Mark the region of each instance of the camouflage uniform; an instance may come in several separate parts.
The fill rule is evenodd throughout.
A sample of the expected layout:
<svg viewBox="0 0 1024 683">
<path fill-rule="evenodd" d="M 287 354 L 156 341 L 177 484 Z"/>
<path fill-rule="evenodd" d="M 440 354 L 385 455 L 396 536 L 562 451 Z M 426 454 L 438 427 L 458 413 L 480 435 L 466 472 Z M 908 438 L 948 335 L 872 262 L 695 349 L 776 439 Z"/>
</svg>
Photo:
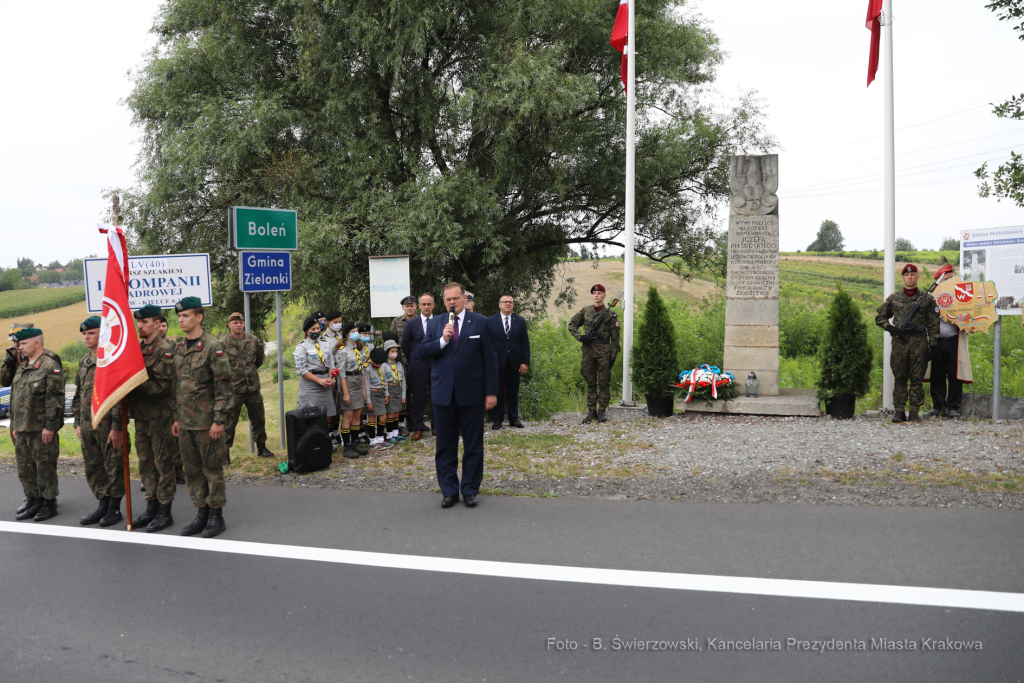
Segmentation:
<svg viewBox="0 0 1024 683">
<path fill-rule="evenodd" d="M 417 319 L 419 316 L 417 315 L 410 319 L 407 319 L 404 314 L 392 319 L 389 329 L 398 335 L 398 340 L 399 345 L 398 350 L 399 354 L 398 361 L 404 365 L 407 362 L 404 356 L 404 353 L 400 345 L 405 326 L 411 320 Z"/>
<path fill-rule="evenodd" d="M 81 444 L 87 483 L 98 501 L 106 497 L 123 498 L 125 490 L 123 451 L 107 441 L 111 430 L 121 431 L 121 405 L 119 401 L 102 419 L 98 427 L 94 429 L 92 423 L 92 400 L 96 366 L 96 356 L 90 351 L 81 359 L 75 383 L 76 389 L 72 404 L 75 428 L 81 428 Z"/>
<path fill-rule="evenodd" d="M 176 489 L 174 469 L 176 456 L 178 452 L 177 439 L 173 436 L 172 425 L 176 418 L 176 371 L 174 357 L 175 346 L 169 340 L 158 337 L 151 345 L 141 340 L 141 348 L 148 375 L 147 381 L 128 394 L 129 415 L 135 420 L 136 449 L 138 455 L 140 476 L 145 487 L 145 500 L 155 500 L 161 504 L 170 504 L 175 497 Z"/>
<path fill-rule="evenodd" d="M 258 370 L 265 358 L 264 344 L 252 334 L 245 333 L 242 339 L 236 339 L 229 332 L 221 340 L 230 362 L 235 396 L 234 405 L 229 413 L 225 426 L 226 450 L 232 447 L 242 405 L 246 408 L 256 447 L 258 452 L 264 448 L 267 440 L 265 428 L 265 410 L 260 388 L 260 381 Z"/>
<path fill-rule="evenodd" d="M 890 363 L 895 382 L 893 393 L 894 408 L 898 411 L 904 410 L 908 400 L 907 384 L 909 380 L 909 400 L 911 412 L 917 412 L 925 399 L 923 380 L 929 360 L 929 345 L 936 346 L 939 338 L 939 318 L 931 294 L 919 289 L 914 297 L 909 297 L 900 289 L 888 297 L 882 305 L 878 307 L 875 321 L 878 326 L 883 328 L 892 321 L 893 326 L 900 324 L 915 302 L 921 297 L 925 297 L 910 322 L 922 327 L 923 331 L 906 330 L 906 341 L 893 336 Z"/>
<path fill-rule="evenodd" d="M 26 497 L 33 498 L 56 499 L 58 495 L 57 462 L 59 451 L 59 431 L 63 424 L 65 399 L 64 395 L 65 379 L 61 367 L 51 358 L 44 354 L 30 364 L 27 359 L 18 365 L 12 384 L 10 429 L 16 433 L 15 448 L 17 469 Z M 54 431 L 53 437 L 49 444 L 43 444 L 42 429 Z"/>
<path fill-rule="evenodd" d="M 184 339 L 175 347 L 177 420 L 179 429 L 179 443 L 188 488 L 193 503 L 198 509 L 207 506 L 217 510 L 226 504 L 226 495 L 223 474 L 226 441 L 223 436 L 216 441 L 210 440 L 209 429 L 215 421 L 225 423 L 234 402 L 234 391 L 231 382 L 231 367 L 227 355 L 219 341 L 204 330 L 190 349 Z"/>
<path fill-rule="evenodd" d="M 605 409 L 610 402 L 610 385 L 612 365 L 620 349 L 619 332 L 619 323 L 615 310 L 609 310 L 600 323 L 596 333 L 602 337 L 589 346 L 584 345 L 582 352 L 581 372 L 587 384 L 587 401 L 589 410 Z M 578 341 L 593 328 L 595 321 L 605 309 L 597 310 L 593 304 L 581 309 L 568 323 L 570 334 Z M 585 327 L 582 335 L 579 330 L 581 326 Z"/>
<path fill-rule="evenodd" d="M 6 388 L 11 386 L 19 364 L 14 360 L 18 357 L 16 353 L 6 355 L 0 367 L 0 387 Z M 62 366 L 62 360 L 58 354 L 45 348 L 42 354 L 54 360 L 58 366 Z"/>
</svg>

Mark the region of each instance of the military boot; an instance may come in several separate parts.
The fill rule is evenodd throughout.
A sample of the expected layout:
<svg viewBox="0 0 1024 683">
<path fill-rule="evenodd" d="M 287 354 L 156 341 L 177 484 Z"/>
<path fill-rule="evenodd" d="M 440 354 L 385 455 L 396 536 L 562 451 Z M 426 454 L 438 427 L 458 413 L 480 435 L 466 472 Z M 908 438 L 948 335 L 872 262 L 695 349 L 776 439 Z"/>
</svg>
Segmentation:
<svg viewBox="0 0 1024 683">
<path fill-rule="evenodd" d="M 150 521 L 146 527 L 146 532 L 154 532 L 163 530 L 173 524 L 173 518 L 171 513 L 172 503 L 166 504 L 158 504 L 158 510 L 155 517 Z"/>
<path fill-rule="evenodd" d="M 34 517 L 34 521 L 37 522 L 45 521 L 57 515 L 56 499 L 39 499 L 43 502 L 41 507 Z"/>
<path fill-rule="evenodd" d="M 23 520 L 33 518 L 40 510 L 43 504 L 43 498 L 30 497 L 25 500 L 29 505 L 16 514 L 16 520 Z"/>
<path fill-rule="evenodd" d="M 223 532 L 226 528 L 223 517 L 223 508 L 210 508 L 208 523 L 202 533 L 202 538 L 211 538 Z"/>
<path fill-rule="evenodd" d="M 186 480 L 184 472 L 182 467 L 178 466 L 175 469 L 175 480 L 176 484 L 186 484 Z"/>
<path fill-rule="evenodd" d="M 606 412 L 606 408 L 603 407 L 598 410 L 597 414 L 597 418 L 598 422 L 603 423 L 607 422 L 608 418 Z"/>
<path fill-rule="evenodd" d="M 904 410 L 896 410 L 892 419 L 892 423 L 902 423 L 908 421 Z"/>
<path fill-rule="evenodd" d="M 598 420 L 598 416 L 597 412 L 595 408 L 590 408 L 586 417 L 583 419 L 582 424 L 587 424 L 594 421 Z"/>
<path fill-rule="evenodd" d="M 30 507 L 31 507 L 35 499 L 34 497 L 27 497 L 22 503 L 16 510 L 16 515 L 21 514 Z"/>
<path fill-rule="evenodd" d="M 99 501 L 98 507 L 95 511 L 80 519 L 80 524 L 84 526 L 94 524 L 100 521 L 106 513 L 110 502 L 110 497 L 104 496 Z"/>
<path fill-rule="evenodd" d="M 258 456 L 264 458 L 270 458 L 274 457 L 274 453 L 268 449 L 265 445 L 259 447 L 258 452 Z"/>
<path fill-rule="evenodd" d="M 205 529 L 207 525 L 210 511 L 207 505 L 197 509 L 197 514 L 192 522 L 181 530 L 180 535 L 185 536 L 191 536 L 199 533 Z"/>
<path fill-rule="evenodd" d="M 108 527 L 123 521 L 123 516 L 120 510 L 121 498 L 119 497 L 111 497 L 107 511 L 105 515 L 100 521 L 99 523 L 101 527 Z"/>
<path fill-rule="evenodd" d="M 911 410 L 909 413 L 908 421 L 914 423 L 918 423 L 923 422 L 917 410 Z"/>
<path fill-rule="evenodd" d="M 133 528 L 140 528 L 150 524 L 157 515 L 160 504 L 156 499 L 150 499 L 146 501 L 146 508 L 144 512 L 132 522 Z"/>
</svg>

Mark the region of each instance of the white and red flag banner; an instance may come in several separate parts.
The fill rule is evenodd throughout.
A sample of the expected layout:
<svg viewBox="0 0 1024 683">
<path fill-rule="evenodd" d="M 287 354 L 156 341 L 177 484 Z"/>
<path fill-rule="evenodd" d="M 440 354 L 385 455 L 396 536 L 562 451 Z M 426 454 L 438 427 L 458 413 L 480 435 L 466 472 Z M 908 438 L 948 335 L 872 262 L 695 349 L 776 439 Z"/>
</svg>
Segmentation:
<svg viewBox="0 0 1024 683">
<path fill-rule="evenodd" d="M 627 61 L 628 57 L 625 51 L 625 47 L 628 41 L 628 0 L 620 0 L 620 2 L 610 40 L 610 45 L 622 54 L 621 71 L 621 79 L 625 88 L 627 85 Z"/>
<path fill-rule="evenodd" d="M 879 61 L 879 56 L 881 29 L 880 17 L 882 9 L 883 0 L 869 0 L 869 4 L 866 21 L 866 26 L 871 32 L 871 40 L 867 84 L 869 87 L 875 77 Z"/>
<path fill-rule="evenodd" d="M 99 230 L 107 236 L 108 255 L 101 316 L 101 321 L 92 402 L 92 420 L 94 428 L 98 428 L 99 423 L 106 413 L 136 387 L 145 382 L 148 377 L 129 304 L 128 289 L 129 278 L 128 259 L 125 236 L 121 227 L 98 224 Z"/>
</svg>

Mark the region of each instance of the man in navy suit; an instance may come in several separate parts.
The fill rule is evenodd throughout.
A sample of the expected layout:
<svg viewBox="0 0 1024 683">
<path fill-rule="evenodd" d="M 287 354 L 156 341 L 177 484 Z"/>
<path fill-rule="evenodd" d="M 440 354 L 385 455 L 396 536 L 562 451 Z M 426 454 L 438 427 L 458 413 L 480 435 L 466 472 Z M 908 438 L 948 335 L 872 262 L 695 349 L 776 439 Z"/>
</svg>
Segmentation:
<svg viewBox="0 0 1024 683">
<path fill-rule="evenodd" d="M 431 361 L 431 396 L 436 439 L 435 462 L 438 480 L 443 495 L 442 508 L 451 508 L 459 499 L 460 491 L 467 507 L 475 507 L 483 472 L 483 427 L 485 411 L 494 407 L 497 400 L 497 363 L 485 316 L 466 310 L 465 290 L 461 284 L 453 282 L 445 286 L 443 292 L 443 304 L 454 316 L 454 323 L 449 323 L 449 315 L 438 315 L 428 322 L 426 335 L 420 348 L 420 356 Z M 464 446 L 461 487 L 458 475 L 458 447 L 460 431 Z"/>
<path fill-rule="evenodd" d="M 518 395 L 521 376 L 529 370 L 530 358 L 530 348 L 525 319 L 513 313 L 514 299 L 510 294 L 503 294 L 499 300 L 499 313 L 488 318 L 488 328 L 496 353 L 498 369 L 498 385 L 497 404 L 493 414 L 492 430 L 500 430 L 507 402 L 510 427 L 520 428 L 524 426 L 520 419 Z"/>
<path fill-rule="evenodd" d="M 411 433 L 411 439 L 416 442 L 422 438 L 422 432 L 426 430 L 424 419 L 425 401 L 430 379 L 428 360 L 420 356 L 419 350 L 426 333 L 427 324 L 433 316 L 434 298 L 430 293 L 420 294 L 418 302 L 420 315 L 408 321 L 403 330 L 400 345 L 408 364 L 406 370 L 408 381 L 407 386 L 409 418 L 408 428 Z"/>
</svg>

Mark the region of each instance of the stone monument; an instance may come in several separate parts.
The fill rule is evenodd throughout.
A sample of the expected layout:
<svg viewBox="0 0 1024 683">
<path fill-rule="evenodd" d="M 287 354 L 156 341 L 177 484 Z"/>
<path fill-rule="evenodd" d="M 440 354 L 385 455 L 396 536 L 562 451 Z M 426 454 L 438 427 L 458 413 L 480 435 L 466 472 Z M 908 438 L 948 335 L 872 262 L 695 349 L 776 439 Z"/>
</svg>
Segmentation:
<svg viewBox="0 0 1024 683">
<path fill-rule="evenodd" d="M 740 392 L 750 372 L 755 372 L 759 383 L 759 396 L 779 396 L 779 245 L 778 184 L 778 155 L 733 156 L 731 162 L 730 187 L 732 191 L 729 220 L 726 301 L 724 369 L 733 373 Z"/>
</svg>

